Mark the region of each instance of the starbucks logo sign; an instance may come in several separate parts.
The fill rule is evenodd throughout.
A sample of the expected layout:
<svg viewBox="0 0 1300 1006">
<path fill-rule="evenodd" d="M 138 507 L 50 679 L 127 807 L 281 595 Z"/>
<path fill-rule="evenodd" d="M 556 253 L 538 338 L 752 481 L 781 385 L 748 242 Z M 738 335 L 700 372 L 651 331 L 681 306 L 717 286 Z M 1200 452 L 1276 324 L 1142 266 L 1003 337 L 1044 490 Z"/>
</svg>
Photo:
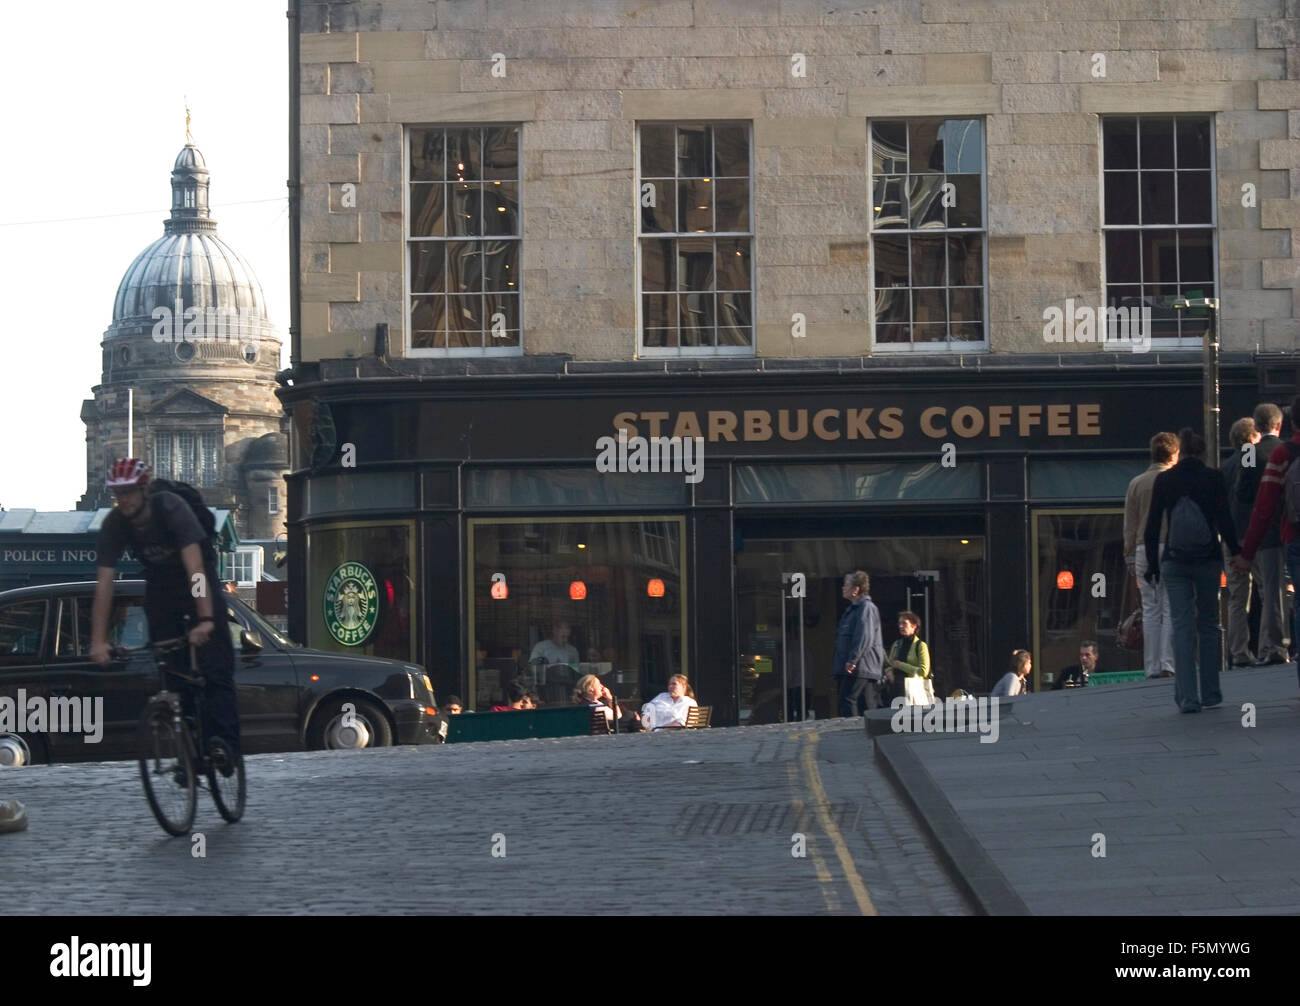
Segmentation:
<svg viewBox="0 0 1300 1006">
<path fill-rule="evenodd" d="M 361 646 L 374 630 L 377 618 L 378 589 L 375 578 L 365 566 L 356 562 L 346 562 L 336 567 L 327 580 L 324 592 L 324 617 L 326 625 L 332 637 L 344 646 Z"/>
</svg>

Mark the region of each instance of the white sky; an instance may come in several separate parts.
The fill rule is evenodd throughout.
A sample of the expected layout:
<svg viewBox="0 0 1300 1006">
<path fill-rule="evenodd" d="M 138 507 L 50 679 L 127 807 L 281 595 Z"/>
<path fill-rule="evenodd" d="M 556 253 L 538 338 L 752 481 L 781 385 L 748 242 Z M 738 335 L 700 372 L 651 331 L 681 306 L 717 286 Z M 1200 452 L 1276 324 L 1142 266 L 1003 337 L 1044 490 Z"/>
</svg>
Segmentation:
<svg viewBox="0 0 1300 1006">
<path fill-rule="evenodd" d="M 201 4 L 164 0 L 131 0 L 126 4 L 69 0 L 54 7 L 29 3 L 5 7 L 10 90 L 0 168 L 0 346 L 0 502 L 6 509 L 71 510 L 85 490 L 85 427 L 79 417 L 82 402 L 101 378 L 101 339 L 111 321 L 114 295 L 123 274 L 138 253 L 159 236 L 170 205 L 171 164 L 185 142 L 185 97 L 191 102 L 193 137 L 211 172 L 211 207 L 221 238 L 247 259 L 261 283 L 288 359 L 287 38 L 286 4 L 272 0 L 230 0 Z"/>
</svg>

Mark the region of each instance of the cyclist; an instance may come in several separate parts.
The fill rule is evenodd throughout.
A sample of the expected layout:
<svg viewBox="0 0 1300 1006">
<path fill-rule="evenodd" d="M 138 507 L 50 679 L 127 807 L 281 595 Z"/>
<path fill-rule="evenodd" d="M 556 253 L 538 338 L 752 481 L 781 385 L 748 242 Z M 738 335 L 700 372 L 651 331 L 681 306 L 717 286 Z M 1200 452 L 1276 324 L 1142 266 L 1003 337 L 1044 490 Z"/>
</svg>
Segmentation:
<svg viewBox="0 0 1300 1006">
<path fill-rule="evenodd" d="M 240 756 L 240 733 L 234 681 L 234 656 L 226 606 L 216 594 L 220 589 L 215 550 L 188 503 L 175 493 L 163 491 L 149 492 L 149 468 L 136 458 L 115 459 L 105 484 L 113 494 L 114 509 L 103 522 L 96 542 L 98 573 L 92 619 L 91 660 L 106 667 L 111 659 L 107 636 L 117 563 L 126 546 L 143 566 L 146 584 L 145 611 L 153 641 L 184 636 L 195 649 L 197 665 L 205 680 L 203 725 L 205 745 L 215 737 L 223 738 L 237 760 Z M 192 697 L 185 688 L 185 707 L 192 714 Z M 223 775 L 231 775 L 234 765 L 223 765 Z"/>
</svg>

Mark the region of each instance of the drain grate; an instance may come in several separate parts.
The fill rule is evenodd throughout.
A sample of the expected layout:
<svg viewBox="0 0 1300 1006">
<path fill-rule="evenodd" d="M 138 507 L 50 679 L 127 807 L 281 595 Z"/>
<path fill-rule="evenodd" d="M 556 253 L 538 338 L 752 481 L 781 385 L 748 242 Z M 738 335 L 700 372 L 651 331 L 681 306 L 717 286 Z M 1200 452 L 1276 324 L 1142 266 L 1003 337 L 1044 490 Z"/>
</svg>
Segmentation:
<svg viewBox="0 0 1300 1006">
<path fill-rule="evenodd" d="M 773 803 L 710 803 L 688 804 L 671 827 L 672 832 L 683 837 L 772 833 L 787 835 L 797 832 L 822 833 L 817 804 Z M 841 832 L 855 829 L 860 813 L 860 805 L 850 800 L 823 805 Z"/>
</svg>

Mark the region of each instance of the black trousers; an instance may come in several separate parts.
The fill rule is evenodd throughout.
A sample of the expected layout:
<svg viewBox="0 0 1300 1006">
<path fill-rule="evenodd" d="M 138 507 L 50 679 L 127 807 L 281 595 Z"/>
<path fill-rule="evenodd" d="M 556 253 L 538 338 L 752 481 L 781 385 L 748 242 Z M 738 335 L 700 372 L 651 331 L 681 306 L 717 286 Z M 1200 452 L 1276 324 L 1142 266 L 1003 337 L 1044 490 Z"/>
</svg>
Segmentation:
<svg viewBox="0 0 1300 1006">
<path fill-rule="evenodd" d="M 881 682 L 868 679 L 859 674 L 841 676 L 839 695 L 839 716 L 850 717 L 862 715 L 865 710 L 880 708 L 880 694 Z"/>
<path fill-rule="evenodd" d="M 241 754 L 240 727 L 234 678 L 235 657 L 226 608 L 222 598 L 214 596 L 213 605 L 215 625 L 207 643 L 196 650 L 196 662 L 205 682 L 202 727 L 205 744 L 215 737 L 220 737 L 229 745 L 237 757 Z M 147 599 L 147 612 L 152 640 L 170 639 L 186 634 L 188 615 L 191 619 L 195 614 L 163 597 Z M 195 712 L 193 689 L 183 682 L 173 681 L 182 695 L 185 711 L 192 716 Z M 172 654 L 173 666 L 188 672 L 189 654 L 187 649 Z M 219 582 L 213 575 L 209 582 Z"/>
</svg>

